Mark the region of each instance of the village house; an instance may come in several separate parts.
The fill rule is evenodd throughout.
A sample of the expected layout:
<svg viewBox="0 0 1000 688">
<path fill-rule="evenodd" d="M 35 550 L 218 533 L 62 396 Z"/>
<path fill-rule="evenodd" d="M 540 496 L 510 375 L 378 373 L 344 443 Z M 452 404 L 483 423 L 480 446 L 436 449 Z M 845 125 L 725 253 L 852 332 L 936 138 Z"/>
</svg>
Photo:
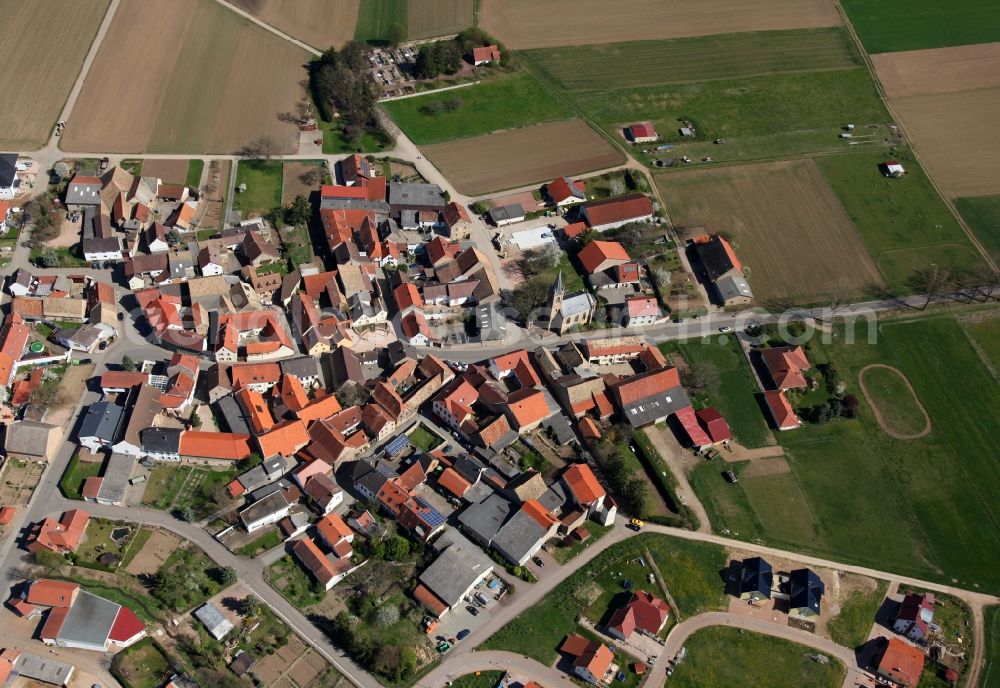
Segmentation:
<svg viewBox="0 0 1000 688">
<path fill-rule="evenodd" d="M 637 631 L 642 634 L 654 637 L 661 631 L 669 616 L 669 607 L 665 601 L 645 591 L 640 590 L 631 594 L 625 605 L 615 610 L 608 622 L 607 629 L 609 635 L 626 641 Z"/>
<path fill-rule="evenodd" d="M 629 125 L 625 130 L 626 138 L 635 143 L 649 143 L 657 141 L 659 137 L 652 122 L 641 122 Z"/>
<path fill-rule="evenodd" d="M 631 222 L 649 222 L 653 220 L 654 210 L 652 203 L 648 197 L 640 192 L 603 200 L 585 202 L 580 207 L 580 215 L 590 228 L 598 232 L 602 232 L 622 226 Z"/>
<path fill-rule="evenodd" d="M 718 302 L 725 306 L 747 305 L 753 300 L 753 294 L 744 273 L 744 268 L 728 241 L 722 235 L 717 234 L 710 237 L 706 236 L 698 237 L 691 244 L 692 250 L 701 266 L 708 281 L 714 288 Z"/>
<path fill-rule="evenodd" d="M 572 180 L 567 177 L 561 177 L 545 185 L 545 193 L 551 203 L 557 207 L 562 207 L 584 202 L 586 199 L 585 188 L 583 182 L 578 180 Z"/>
<path fill-rule="evenodd" d="M 573 633 L 565 639 L 559 649 L 573 659 L 573 672 L 579 678 L 593 685 L 606 684 L 605 678 L 611 667 L 615 656 L 605 643 L 597 640 L 588 640 L 582 636 Z"/>
</svg>

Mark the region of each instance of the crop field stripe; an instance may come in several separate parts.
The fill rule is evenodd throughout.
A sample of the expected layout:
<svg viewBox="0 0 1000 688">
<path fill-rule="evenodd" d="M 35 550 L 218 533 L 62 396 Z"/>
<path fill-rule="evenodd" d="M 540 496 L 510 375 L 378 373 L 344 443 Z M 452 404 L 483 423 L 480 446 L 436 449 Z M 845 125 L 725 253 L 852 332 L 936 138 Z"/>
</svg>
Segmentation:
<svg viewBox="0 0 1000 688">
<path fill-rule="evenodd" d="M 944 2 L 937 0 L 841 0 L 843 8 L 869 53 L 881 53 L 994 42 L 1000 40 L 1000 3 L 978 0 L 951 0 Z"/>
<path fill-rule="evenodd" d="M 747 77 L 784 72 L 809 72 L 860 67 L 863 62 L 848 34 L 841 28 L 823 28 L 726 34 L 713 36 L 552 48 L 523 51 L 522 56 L 548 75 L 559 88 L 569 90 L 600 90 Z"/>
<path fill-rule="evenodd" d="M 432 38 L 452 35 L 472 26 L 475 21 L 475 0 L 409 0 L 407 19 L 409 40 Z"/>
<path fill-rule="evenodd" d="M 407 27 L 408 19 L 408 0 L 361 0 L 355 32 L 355 41 L 384 40 L 388 37 L 388 29 L 397 22 Z"/>
</svg>

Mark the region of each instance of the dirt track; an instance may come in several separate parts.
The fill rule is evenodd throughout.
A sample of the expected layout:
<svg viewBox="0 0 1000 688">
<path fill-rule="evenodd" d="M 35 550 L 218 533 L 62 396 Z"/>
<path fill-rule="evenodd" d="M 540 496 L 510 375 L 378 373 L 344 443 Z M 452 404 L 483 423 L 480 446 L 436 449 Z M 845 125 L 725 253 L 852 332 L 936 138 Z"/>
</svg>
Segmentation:
<svg viewBox="0 0 1000 688">
<path fill-rule="evenodd" d="M 914 391 L 910 382 L 904 373 L 896 368 L 883 364 L 870 364 L 862 369 L 858 374 L 859 384 L 866 400 L 882 430 L 895 439 L 904 440 L 918 439 L 925 436 L 931 431 L 932 425 L 926 410 Z M 912 396 L 914 401 L 922 412 L 926 420 L 926 424 L 922 431 L 915 434 L 905 434 L 895 431 L 885 422 L 882 412 L 873 399 L 864 381 L 864 372 L 875 368 L 879 368 L 893 371 L 903 379 Z"/>
<path fill-rule="evenodd" d="M 701 0 L 695 3 L 684 3 L 677 0 L 630 0 L 626 6 L 601 0 L 547 0 L 543 3 L 533 0 L 482 0 L 479 17 L 481 26 L 513 48 L 520 49 L 643 40 L 660 40 L 679 37 L 766 30 L 839 26 L 841 21 L 834 2 L 827 0 L 773 0 L 763 3 L 752 0 Z"/>
<path fill-rule="evenodd" d="M 475 195 L 547 181 L 562 175 L 572 175 L 613 166 L 622 163 L 622 155 L 581 120 L 573 119 L 422 147 L 426 155 L 461 194 Z"/>
<path fill-rule="evenodd" d="M 882 279 L 845 210 L 812 160 L 792 161 L 656 175 L 656 182 L 667 203 L 668 211 L 676 224 L 704 227 L 711 232 L 725 232 L 734 240 L 736 253 L 749 270 L 749 282 L 758 303 L 793 301 L 797 303 L 819 302 L 837 295 L 860 296 L 869 285 L 882 283 Z"/>
<path fill-rule="evenodd" d="M 1000 43 L 991 43 L 955 47 L 888 53 L 872 55 L 871 59 L 887 97 L 892 98 L 1000 87 Z"/>
</svg>

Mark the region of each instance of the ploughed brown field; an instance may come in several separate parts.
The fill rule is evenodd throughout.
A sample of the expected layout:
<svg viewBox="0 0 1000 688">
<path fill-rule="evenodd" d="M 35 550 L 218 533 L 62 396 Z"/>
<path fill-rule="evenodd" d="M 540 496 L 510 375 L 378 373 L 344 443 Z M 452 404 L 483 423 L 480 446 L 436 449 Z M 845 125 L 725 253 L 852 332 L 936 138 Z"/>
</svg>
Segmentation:
<svg viewBox="0 0 1000 688">
<path fill-rule="evenodd" d="M 995 87 L 1000 87 L 1000 42 L 944 48 L 876 54 L 870 57 L 886 94 L 889 98 L 952 92 Z"/>
<path fill-rule="evenodd" d="M 578 118 L 421 147 L 426 156 L 462 194 L 475 195 L 546 181 L 562 175 L 572 175 L 622 164 L 623 156 L 602 137 Z"/>
<path fill-rule="evenodd" d="M 278 119 L 280 112 L 292 112 L 303 91 L 299 82 L 306 78 L 305 65 L 311 55 L 212 0 L 123 0 L 86 78 L 60 146 L 67 151 L 129 153 L 155 152 L 204 153 L 231 153 L 254 140 L 266 136 L 275 142 L 275 152 L 292 153 L 297 149 L 297 128 Z"/>
<path fill-rule="evenodd" d="M 47 140 L 77 77 L 109 4 L 110 0 L 32 0 L 28 2 L 0 2 L 0 73 L 0 150 L 29 150 L 41 147 Z"/>
<path fill-rule="evenodd" d="M 481 0 L 479 13 L 480 25 L 512 48 L 521 49 L 643 40 L 659 40 L 672 38 L 752 31 L 838 26 L 842 23 L 833 0 L 770 0 L 765 3 L 754 0 L 700 0 L 696 2 L 680 2 L 676 0 L 630 0 L 626 3 L 595 0 Z"/>
<path fill-rule="evenodd" d="M 821 303 L 829 299 L 864 296 L 867 286 L 885 284 L 845 210 L 812 159 L 771 163 L 656 175 L 656 181 L 672 221 L 678 225 L 703 226 L 710 232 L 722 232 L 732 239 L 735 251 L 748 271 L 748 279 L 758 304 Z"/>
<path fill-rule="evenodd" d="M 284 162 L 282 172 L 282 195 L 281 202 L 284 206 L 290 203 L 299 195 L 309 198 L 312 193 L 318 191 L 323 180 L 323 175 L 327 169 L 314 163 L 294 162 Z M 315 183 L 309 183 L 310 179 L 307 175 L 313 171 L 318 172 Z"/>
<path fill-rule="evenodd" d="M 1000 130 L 995 124 L 1000 121 L 1000 42 L 945 48 L 872 55 L 874 66 L 894 111 L 930 173 L 945 194 L 951 197 L 1000 194 L 1000 176 L 996 172 L 1000 151 Z"/>
<path fill-rule="evenodd" d="M 185 159 L 148 159 L 143 162 L 142 172 L 143 176 L 150 176 L 159 178 L 164 184 L 184 184 L 186 180 L 189 161 Z"/>
<path fill-rule="evenodd" d="M 361 0 L 232 0 L 233 4 L 281 31 L 319 50 L 325 50 L 332 46 L 339 47 L 353 38 Z"/>
</svg>

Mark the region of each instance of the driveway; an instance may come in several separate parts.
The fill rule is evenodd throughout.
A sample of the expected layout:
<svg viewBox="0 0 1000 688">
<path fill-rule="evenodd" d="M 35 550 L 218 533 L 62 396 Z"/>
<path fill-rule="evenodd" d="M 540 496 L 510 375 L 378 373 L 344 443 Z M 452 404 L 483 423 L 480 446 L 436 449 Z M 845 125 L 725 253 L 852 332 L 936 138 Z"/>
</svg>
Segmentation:
<svg viewBox="0 0 1000 688">
<path fill-rule="evenodd" d="M 677 486 L 675 492 L 680 502 L 690 508 L 698 520 L 698 532 L 711 533 L 711 527 L 707 511 L 691 487 L 687 477 L 687 467 L 694 458 L 687 450 L 680 446 L 676 438 L 661 425 L 647 427 L 644 431 L 652 444 L 663 458 L 675 480 Z"/>
</svg>

